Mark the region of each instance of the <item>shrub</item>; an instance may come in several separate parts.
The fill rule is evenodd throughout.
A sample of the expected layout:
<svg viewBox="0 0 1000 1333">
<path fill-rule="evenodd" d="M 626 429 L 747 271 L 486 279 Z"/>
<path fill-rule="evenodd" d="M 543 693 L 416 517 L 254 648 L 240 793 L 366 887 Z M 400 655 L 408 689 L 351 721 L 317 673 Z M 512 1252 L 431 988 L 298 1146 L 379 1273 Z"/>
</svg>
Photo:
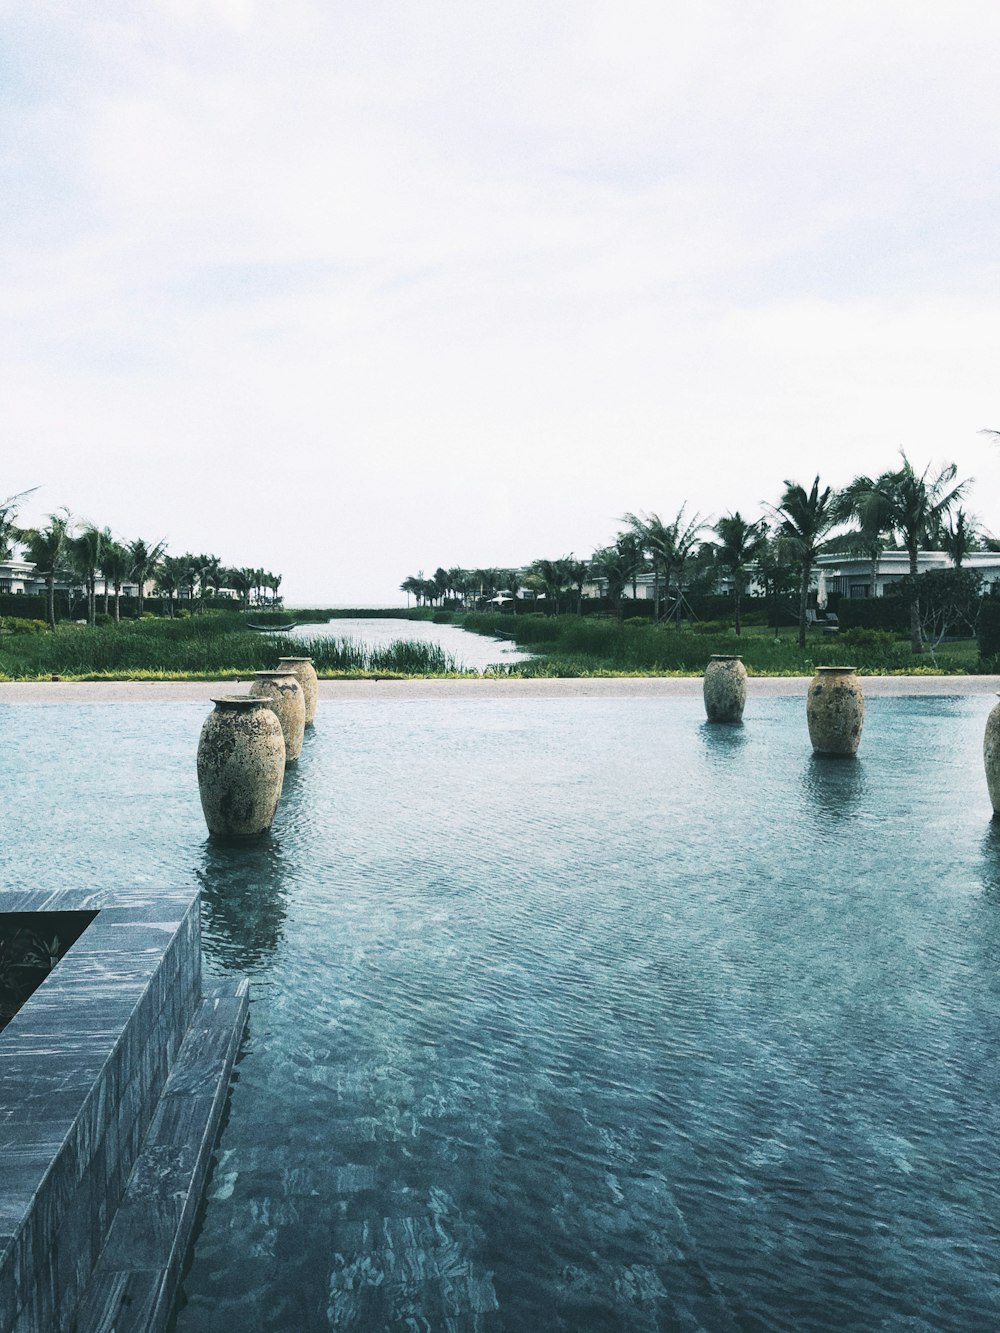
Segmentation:
<svg viewBox="0 0 1000 1333">
<path fill-rule="evenodd" d="M 977 639 L 980 657 L 985 660 L 995 658 L 1000 652 L 1000 598 L 991 595 L 983 600 L 978 620 Z"/>
<path fill-rule="evenodd" d="M 840 598 L 837 613 L 841 631 L 857 628 L 885 630 L 894 633 L 904 634 L 909 632 L 909 604 L 904 598 L 893 595 L 876 598 Z"/>
<path fill-rule="evenodd" d="M 890 631 L 869 628 L 857 627 L 841 632 L 837 641 L 844 646 L 865 650 L 891 651 L 895 644 L 895 637 Z"/>
<path fill-rule="evenodd" d="M 7 617 L 2 622 L 4 631 L 17 635 L 37 634 L 46 632 L 47 626 L 45 620 L 14 617 Z"/>
</svg>

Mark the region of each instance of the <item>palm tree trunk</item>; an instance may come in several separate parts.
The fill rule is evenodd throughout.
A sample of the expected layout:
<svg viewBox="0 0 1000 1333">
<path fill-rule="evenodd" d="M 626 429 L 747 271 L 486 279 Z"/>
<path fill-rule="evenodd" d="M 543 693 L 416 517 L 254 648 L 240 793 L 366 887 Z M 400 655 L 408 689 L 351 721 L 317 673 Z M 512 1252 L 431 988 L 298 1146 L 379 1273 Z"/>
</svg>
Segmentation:
<svg viewBox="0 0 1000 1333">
<path fill-rule="evenodd" d="M 55 603 L 54 572 L 48 574 L 46 579 L 47 589 L 47 611 L 49 628 L 54 631 L 56 626 L 55 615 Z"/>
<path fill-rule="evenodd" d="M 741 636 L 741 588 L 737 581 L 734 587 L 735 611 L 735 632 L 737 636 Z"/>
<path fill-rule="evenodd" d="M 806 642 L 807 615 L 806 617 L 809 581 L 811 570 L 811 559 L 804 559 L 800 593 L 799 622 L 799 647 L 804 650 Z"/>
<path fill-rule="evenodd" d="M 914 582 L 911 593 L 910 606 L 911 651 L 915 654 L 923 653 L 924 647 L 920 619 L 919 599 Z M 915 582 L 918 568 L 917 551 L 915 546 L 908 548 L 910 575 Z"/>
<path fill-rule="evenodd" d="M 115 585 L 114 606 L 114 621 L 117 626 L 120 622 L 120 585 L 116 583 Z"/>
</svg>

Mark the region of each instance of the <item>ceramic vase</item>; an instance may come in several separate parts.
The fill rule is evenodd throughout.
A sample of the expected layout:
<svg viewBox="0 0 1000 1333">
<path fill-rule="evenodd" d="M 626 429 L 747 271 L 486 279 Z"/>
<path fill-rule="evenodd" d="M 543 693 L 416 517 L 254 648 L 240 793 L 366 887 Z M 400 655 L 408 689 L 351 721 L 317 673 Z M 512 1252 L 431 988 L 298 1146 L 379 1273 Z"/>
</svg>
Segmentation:
<svg viewBox="0 0 1000 1333">
<path fill-rule="evenodd" d="M 826 666 L 819 668 L 808 689 L 807 702 L 807 716 L 810 739 L 816 753 L 825 755 L 850 756 L 855 754 L 859 746 L 864 718 L 864 697 L 854 666 Z"/>
<path fill-rule="evenodd" d="M 293 671 L 301 686 L 305 697 L 305 727 L 313 726 L 317 709 L 318 697 L 318 678 L 310 657 L 280 657 L 279 666 L 288 668 Z"/>
<path fill-rule="evenodd" d="M 988 790 L 994 813 L 1000 817 L 1000 702 L 991 711 L 987 720 L 984 741 L 984 760 Z"/>
<path fill-rule="evenodd" d="M 279 721 L 266 700 L 244 696 L 227 696 L 213 699 L 215 708 L 203 724 L 197 752 L 197 773 L 202 807 L 210 834 L 237 838 L 257 836 L 270 828 L 281 793 L 285 766 L 285 743 Z"/>
<path fill-rule="evenodd" d="M 739 723 L 742 719 L 747 693 L 747 673 L 741 657 L 729 655 L 712 655 L 704 674 L 703 687 L 704 700 L 707 717 L 710 722 L 727 723 Z"/>
<path fill-rule="evenodd" d="M 297 761 L 302 748 L 305 722 L 305 697 L 302 688 L 293 672 L 287 668 L 271 671 L 259 671 L 254 673 L 255 679 L 250 689 L 251 697 L 264 699 L 276 714 L 284 737 L 287 765 Z"/>
</svg>

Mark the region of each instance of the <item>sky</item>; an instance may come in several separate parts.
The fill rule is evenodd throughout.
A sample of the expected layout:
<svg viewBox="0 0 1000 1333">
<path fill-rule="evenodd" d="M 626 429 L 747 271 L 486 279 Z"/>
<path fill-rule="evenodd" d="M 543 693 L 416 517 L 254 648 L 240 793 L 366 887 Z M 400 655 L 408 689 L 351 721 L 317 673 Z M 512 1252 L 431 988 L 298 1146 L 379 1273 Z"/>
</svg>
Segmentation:
<svg viewBox="0 0 1000 1333">
<path fill-rule="evenodd" d="M 952 462 L 975 480 L 967 507 L 1000 534 L 1000 447 L 979 431 L 1000 425 L 1000 7 L 988 2 L 716 0 L 153 0 L 149 2 L 0 0 L 0 498 L 35 486 L 19 517 L 29 524 L 62 507 L 100 528 L 279 572 L 289 605 L 403 605 L 402 579 L 439 566 L 507 566 L 591 551 L 614 540 L 626 512 L 758 517 L 790 480 L 834 485 L 897 465 L 902 447 L 917 467 Z"/>
</svg>

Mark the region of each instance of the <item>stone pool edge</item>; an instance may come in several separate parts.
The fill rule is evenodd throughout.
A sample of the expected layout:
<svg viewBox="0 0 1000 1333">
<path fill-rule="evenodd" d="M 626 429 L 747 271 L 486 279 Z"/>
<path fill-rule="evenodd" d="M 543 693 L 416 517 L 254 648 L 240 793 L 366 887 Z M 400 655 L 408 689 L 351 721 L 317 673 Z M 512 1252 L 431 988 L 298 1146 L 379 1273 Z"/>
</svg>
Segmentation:
<svg viewBox="0 0 1000 1333">
<path fill-rule="evenodd" d="M 189 890 L 140 891 L 0 891 L 0 911 L 97 911 L 95 919 L 0 1034 L 0 1329 L 5 1333 L 95 1333 L 99 1329 L 152 1333 L 166 1326 L 246 1022 L 247 980 L 221 982 L 202 993 L 199 893 Z"/>
<path fill-rule="evenodd" d="M 389 700 L 441 700 L 689 698 L 702 696 L 702 676 L 682 677 L 620 677 L 509 679 L 320 680 L 319 689 L 322 702 Z M 0 682 L 0 705 L 78 703 L 105 704 L 155 702 L 207 702 L 220 691 L 240 693 L 250 682 L 218 681 L 54 682 Z M 1000 675 L 966 676 L 862 676 L 862 686 L 867 697 L 926 697 L 991 696 L 1000 692 Z M 811 677 L 749 677 L 748 697 L 805 697 Z"/>
</svg>

